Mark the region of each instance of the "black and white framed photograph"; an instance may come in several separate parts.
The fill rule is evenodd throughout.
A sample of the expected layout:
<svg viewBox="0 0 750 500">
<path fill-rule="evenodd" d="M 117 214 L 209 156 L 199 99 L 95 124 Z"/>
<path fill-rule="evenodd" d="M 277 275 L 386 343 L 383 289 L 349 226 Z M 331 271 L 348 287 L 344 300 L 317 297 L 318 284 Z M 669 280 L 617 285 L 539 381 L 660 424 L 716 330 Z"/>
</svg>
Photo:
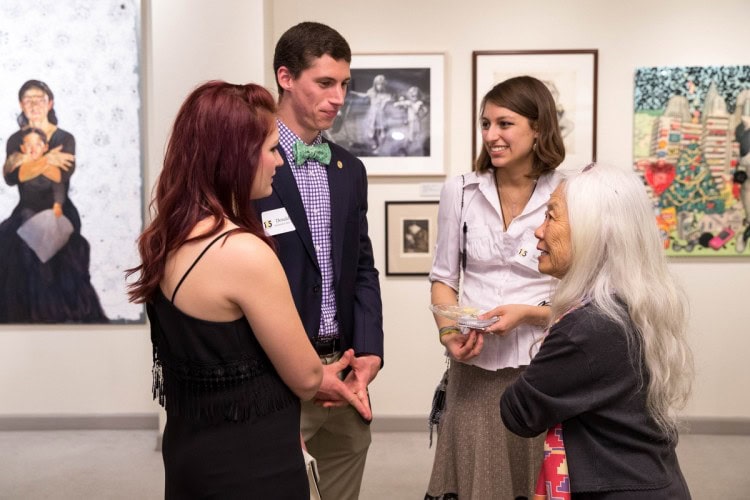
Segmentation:
<svg viewBox="0 0 750 500">
<path fill-rule="evenodd" d="M 427 276 L 431 269 L 436 241 L 437 229 L 438 201 L 394 201 L 385 203 L 386 239 L 386 276 Z"/>
<path fill-rule="evenodd" d="M 444 175 L 444 77 L 444 54 L 354 54 L 351 63 L 351 81 L 345 103 L 333 125 L 326 133 L 326 137 L 346 148 L 364 161 L 368 175 L 395 176 Z"/>
<path fill-rule="evenodd" d="M 473 64 L 473 97 L 474 109 L 472 126 L 474 139 L 472 151 L 472 161 L 476 160 L 481 144 L 481 131 L 478 126 L 481 99 L 496 84 L 513 77 L 525 75 L 535 77 L 546 84 L 556 101 L 558 119 L 563 137 L 566 153 L 561 169 L 578 169 L 596 159 L 597 70 L 598 50 L 594 49 L 576 50 L 493 51 L 476 51 L 472 52 Z"/>
</svg>

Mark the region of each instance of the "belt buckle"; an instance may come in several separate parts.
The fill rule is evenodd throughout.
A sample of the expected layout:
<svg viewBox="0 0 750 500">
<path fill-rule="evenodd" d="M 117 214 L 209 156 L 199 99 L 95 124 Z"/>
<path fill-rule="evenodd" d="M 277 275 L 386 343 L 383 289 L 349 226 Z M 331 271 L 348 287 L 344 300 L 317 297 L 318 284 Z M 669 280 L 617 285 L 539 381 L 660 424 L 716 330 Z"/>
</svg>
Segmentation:
<svg viewBox="0 0 750 500">
<path fill-rule="evenodd" d="M 339 349 L 339 338 L 326 338 L 324 339 L 317 339 L 314 346 L 316 351 L 319 356 L 327 356 L 336 353 Z"/>
</svg>

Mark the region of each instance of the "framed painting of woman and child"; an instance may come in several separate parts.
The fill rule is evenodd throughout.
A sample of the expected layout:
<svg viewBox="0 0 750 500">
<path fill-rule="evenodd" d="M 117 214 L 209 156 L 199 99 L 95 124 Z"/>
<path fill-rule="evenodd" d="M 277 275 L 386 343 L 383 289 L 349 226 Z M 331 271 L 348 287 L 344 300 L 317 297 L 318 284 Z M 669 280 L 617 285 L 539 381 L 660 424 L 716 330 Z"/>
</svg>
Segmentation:
<svg viewBox="0 0 750 500">
<path fill-rule="evenodd" d="M 139 63 L 140 1 L 124 0 L 69 4 L 47 3 L 43 16 L 25 0 L 6 0 L 0 7 L 0 17 L 7 21 L 0 36 L 0 65 L 4 74 L 0 86 L 0 143 L 4 148 L 3 181 L 0 188 L 0 324 L 113 323 L 144 322 L 143 306 L 128 303 L 123 272 L 137 261 L 135 241 L 143 225 L 142 192 L 141 114 Z"/>
</svg>

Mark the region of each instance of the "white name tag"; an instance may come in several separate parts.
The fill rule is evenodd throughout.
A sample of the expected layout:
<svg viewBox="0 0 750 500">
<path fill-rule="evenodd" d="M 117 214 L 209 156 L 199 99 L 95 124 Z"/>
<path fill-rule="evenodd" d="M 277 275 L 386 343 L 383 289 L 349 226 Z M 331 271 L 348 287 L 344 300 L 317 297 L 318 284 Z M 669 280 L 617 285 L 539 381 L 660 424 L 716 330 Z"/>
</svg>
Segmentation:
<svg viewBox="0 0 750 500">
<path fill-rule="evenodd" d="M 517 250 L 513 260 L 518 263 L 526 267 L 534 270 L 538 270 L 538 258 L 540 254 L 536 247 L 537 241 L 536 239 L 530 239 L 526 238 Z"/>
<path fill-rule="evenodd" d="M 262 213 L 262 221 L 265 233 L 269 236 L 273 236 L 293 231 L 296 229 L 289 216 L 286 209 L 283 207 L 277 209 L 266 211 Z"/>
</svg>

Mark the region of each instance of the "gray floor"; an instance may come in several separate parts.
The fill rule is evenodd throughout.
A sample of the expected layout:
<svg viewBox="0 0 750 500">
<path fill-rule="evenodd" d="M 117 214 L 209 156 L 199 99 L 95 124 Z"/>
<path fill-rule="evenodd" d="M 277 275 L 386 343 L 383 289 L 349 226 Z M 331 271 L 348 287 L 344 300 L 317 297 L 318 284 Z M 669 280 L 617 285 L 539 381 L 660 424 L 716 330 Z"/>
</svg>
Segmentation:
<svg viewBox="0 0 750 500">
<path fill-rule="evenodd" d="M 155 449 L 156 435 L 155 431 L 41 431 L 37 432 L 0 432 L 0 499 L 72 499 L 162 499 L 163 472 L 160 454 Z M 679 458 L 694 499 L 750 498 L 750 436 L 731 436 L 683 435 L 678 448 Z M 374 433 L 360 500 L 403 499 L 422 500 L 430 471 L 433 451 L 427 448 L 427 433 Z"/>
</svg>

